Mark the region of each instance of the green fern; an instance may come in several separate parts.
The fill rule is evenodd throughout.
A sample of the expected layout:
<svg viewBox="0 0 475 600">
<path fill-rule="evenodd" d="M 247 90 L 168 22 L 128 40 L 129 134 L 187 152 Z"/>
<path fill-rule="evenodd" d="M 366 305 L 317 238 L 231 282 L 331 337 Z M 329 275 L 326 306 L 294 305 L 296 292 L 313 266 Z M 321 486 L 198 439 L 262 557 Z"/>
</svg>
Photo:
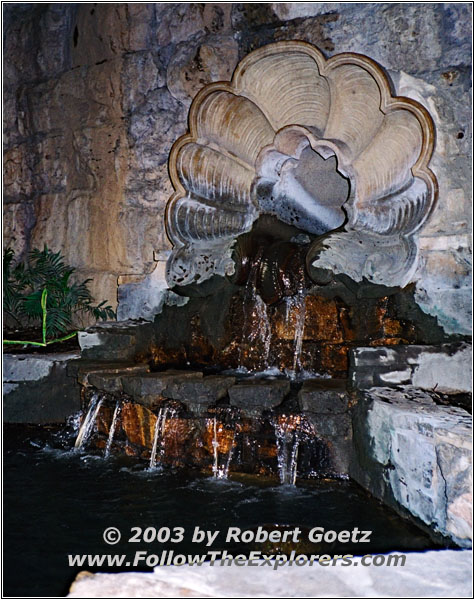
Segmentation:
<svg viewBox="0 0 475 600">
<path fill-rule="evenodd" d="M 88 287 L 91 278 L 78 283 L 70 280 L 76 269 L 65 263 L 60 252 L 53 253 L 46 245 L 43 250 L 34 249 L 29 253 L 27 263 L 14 263 L 14 252 L 10 247 L 5 250 L 3 258 L 3 295 L 4 311 L 22 327 L 44 326 L 44 339 L 65 334 L 72 329 L 73 320 L 76 315 L 89 314 L 98 320 L 108 320 L 117 318 L 114 309 L 104 301 L 96 305 Z"/>
</svg>

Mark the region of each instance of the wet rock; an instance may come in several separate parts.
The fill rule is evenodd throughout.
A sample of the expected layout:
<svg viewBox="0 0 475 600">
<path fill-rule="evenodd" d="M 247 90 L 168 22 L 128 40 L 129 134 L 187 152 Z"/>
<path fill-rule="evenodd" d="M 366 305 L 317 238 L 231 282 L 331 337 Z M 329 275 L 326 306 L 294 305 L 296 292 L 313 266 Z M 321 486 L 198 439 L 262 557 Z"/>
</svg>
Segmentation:
<svg viewBox="0 0 475 600">
<path fill-rule="evenodd" d="M 354 454 L 349 474 L 369 491 L 402 514 L 410 513 L 428 526 L 463 547 L 471 547 L 472 530 L 470 513 L 472 477 L 471 473 L 472 457 L 471 416 L 463 409 L 436 405 L 430 393 L 409 386 L 397 390 L 392 388 L 376 387 L 361 393 L 360 399 L 354 411 L 353 424 Z"/>
<path fill-rule="evenodd" d="M 279 337 L 283 339 L 294 340 L 295 336 L 295 331 L 299 318 L 299 314 L 303 309 L 305 313 L 304 321 L 303 340 L 315 340 L 324 342 L 339 343 L 344 341 L 343 333 L 340 321 L 338 317 L 338 308 L 335 300 L 329 300 L 321 296 L 313 295 L 308 295 L 297 302 L 290 301 L 290 307 L 284 305 L 277 312 L 278 317 L 276 321 L 276 332 Z"/>
<path fill-rule="evenodd" d="M 325 440 L 328 447 L 332 469 L 340 475 L 347 475 L 352 447 L 351 439 L 352 435 L 351 420 L 348 410 L 349 395 L 346 389 L 346 380 L 331 379 L 329 380 L 306 380 L 298 394 L 298 400 L 300 408 L 314 428 L 316 435 Z"/>
<path fill-rule="evenodd" d="M 335 415 L 327 414 L 311 414 L 307 415 L 308 419 L 316 430 L 317 434 L 325 438 L 329 438 L 341 436 L 342 437 L 348 438 L 351 432 L 351 420 L 348 413 L 344 413 Z"/>
<path fill-rule="evenodd" d="M 346 388 L 346 380 L 324 379 L 311 379 L 305 381 L 298 395 L 299 406 L 302 411 L 307 412 L 321 414 L 328 414 L 343 413 L 347 411 L 349 398 Z"/>
<path fill-rule="evenodd" d="M 184 380 L 195 380 L 203 377 L 202 372 L 190 371 L 191 372 L 169 370 L 169 371 L 149 373 L 141 375 L 126 376 L 122 378 L 122 387 L 124 392 L 133 397 L 135 401 L 146 406 L 151 407 L 159 404 L 162 399 L 163 394 L 169 385 L 183 383 Z"/>
<path fill-rule="evenodd" d="M 116 386 L 118 391 L 121 387 L 121 383 L 117 380 L 127 374 L 135 374 L 149 372 L 149 367 L 147 363 L 108 362 L 91 360 L 82 358 L 78 360 L 72 361 L 68 364 L 68 375 L 75 377 L 81 385 L 87 387 L 91 385 L 105 391 L 117 391 L 115 390 L 106 390 L 106 385 Z M 103 379 L 106 377 L 110 378 L 107 385 Z"/>
<path fill-rule="evenodd" d="M 332 470 L 337 474 L 341 476 L 348 476 L 350 468 L 351 457 L 353 452 L 352 435 L 351 428 L 346 435 L 341 435 L 329 436 L 325 438 L 328 445 L 329 459 Z M 309 420 L 313 420 L 311 416 Z"/>
<path fill-rule="evenodd" d="M 126 402 L 122 405 L 120 418 L 121 426 L 127 437 L 128 442 L 136 446 L 147 448 L 152 448 L 157 417 L 149 408 L 137 403 Z"/>
<path fill-rule="evenodd" d="M 162 393 L 164 397 L 180 401 L 190 408 L 194 405 L 208 405 L 216 402 L 226 397 L 230 387 L 234 385 L 235 381 L 234 377 L 214 375 L 208 376 L 203 378 L 201 373 L 195 378 L 178 378 L 171 381 Z"/>
<path fill-rule="evenodd" d="M 99 374 L 93 373 L 88 376 L 88 380 L 89 384 L 98 389 L 111 393 L 117 393 L 122 391 L 122 374 L 107 374 L 109 373 Z"/>
<path fill-rule="evenodd" d="M 255 380 L 243 381 L 229 389 L 230 404 L 243 410 L 244 414 L 260 414 L 263 410 L 273 408 L 279 405 L 290 391 L 290 382 L 286 380 L 262 380 Z"/>
</svg>

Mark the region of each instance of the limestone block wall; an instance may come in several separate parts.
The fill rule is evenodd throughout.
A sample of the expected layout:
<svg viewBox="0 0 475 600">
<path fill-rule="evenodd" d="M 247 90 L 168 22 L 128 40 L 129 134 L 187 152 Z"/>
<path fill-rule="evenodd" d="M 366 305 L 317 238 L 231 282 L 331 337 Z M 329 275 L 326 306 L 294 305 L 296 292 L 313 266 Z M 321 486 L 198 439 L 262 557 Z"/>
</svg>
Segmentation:
<svg viewBox="0 0 475 600">
<path fill-rule="evenodd" d="M 92 3 L 88 4 L 12 4 L 4 6 L 4 244 L 13 246 L 20 255 L 43 244 L 62 251 L 81 276 L 93 278 L 92 289 L 97 299 L 117 303 L 117 281 L 134 286 L 133 298 L 123 293 L 121 316 L 139 316 L 143 304 L 149 317 L 163 300 L 163 263 L 170 248 L 164 229 L 164 207 L 172 191 L 167 172 L 168 155 L 174 140 L 186 131 L 188 109 L 195 94 L 208 82 L 229 79 L 238 61 L 250 51 L 272 41 L 300 39 L 318 46 L 327 56 L 346 51 L 364 53 L 379 62 L 392 76 L 396 92 L 414 97 L 427 106 L 437 125 L 437 146 L 432 166 L 439 180 L 441 194 L 437 210 L 420 235 L 421 257 L 417 280 L 417 300 L 425 311 L 437 317 L 448 333 L 470 333 L 469 304 L 470 286 L 469 241 L 471 193 L 470 170 L 471 127 L 470 123 L 471 13 L 470 3 L 446 4 L 263 3 L 255 4 Z"/>
</svg>

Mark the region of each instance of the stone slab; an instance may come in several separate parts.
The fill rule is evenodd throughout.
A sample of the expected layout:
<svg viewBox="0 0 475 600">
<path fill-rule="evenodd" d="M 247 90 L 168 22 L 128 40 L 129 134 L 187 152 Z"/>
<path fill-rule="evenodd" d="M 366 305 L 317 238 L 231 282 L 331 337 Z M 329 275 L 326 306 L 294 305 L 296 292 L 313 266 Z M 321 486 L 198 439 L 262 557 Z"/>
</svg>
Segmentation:
<svg viewBox="0 0 475 600">
<path fill-rule="evenodd" d="M 78 382 L 82 385 L 86 386 L 93 385 L 93 386 L 106 391 L 120 391 L 122 388 L 121 377 L 127 375 L 139 374 L 149 372 L 149 365 L 146 363 L 101 361 L 84 359 L 79 360 L 68 363 L 68 374 L 77 378 Z M 104 386 L 110 387 L 112 384 L 117 390 L 106 389 Z M 114 385 L 111 380 L 112 376 L 116 377 Z M 108 381 L 103 380 L 102 377 L 107 377 Z"/>
<path fill-rule="evenodd" d="M 256 380 L 243 381 L 234 386 L 229 389 L 230 404 L 242 409 L 256 410 L 270 409 L 279 405 L 290 391 L 290 382 L 286 380 L 266 380 L 262 379 Z"/>
<path fill-rule="evenodd" d="M 167 370 L 168 371 L 147 373 L 122 377 L 122 387 L 124 392 L 133 397 L 135 401 L 149 407 L 155 406 L 160 400 L 164 392 L 168 386 L 174 383 L 181 383 L 186 380 L 194 380 L 203 378 L 203 373 L 196 371 L 189 371 Z"/>
<path fill-rule="evenodd" d="M 311 379 L 304 382 L 298 394 L 298 398 L 299 406 L 302 411 L 321 414 L 329 414 L 342 413 L 347 411 L 349 398 L 346 388 L 346 380 L 333 380 Z"/>
<path fill-rule="evenodd" d="M 56 364 L 65 363 L 77 359 L 80 355 L 78 351 L 57 353 L 45 354 L 16 354 L 4 353 L 3 358 L 3 382 L 14 382 L 37 381 L 47 377 Z"/>
<path fill-rule="evenodd" d="M 90 373 L 87 378 L 90 385 L 100 390 L 111 393 L 118 393 L 122 392 L 122 374 L 100 373 Z"/>
<path fill-rule="evenodd" d="M 80 572 L 72 585 L 68 597 L 75 598 L 202 598 L 206 597 L 219 598 L 321 598 L 380 598 L 384 597 L 441 598 L 471 598 L 472 551 L 443 550 L 407 554 L 404 567 L 364 565 L 357 559 L 357 564 L 348 568 L 340 562 L 333 566 L 314 565 L 301 567 L 287 566 L 276 568 L 274 563 L 259 568 L 235 565 L 223 567 L 217 563 L 213 566 L 207 561 L 200 567 L 187 565 L 156 567 L 153 573 L 126 572 L 113 574 Z"/>
<path fill-rule="evenodd" d="M 175 379 L 171 381 L 163 392 L 164 397 L 180 401 L 187 405 L 194 404 L 207 404 L 214 403 L 226 397 L 229 389 L 235 382 L 235 377 L 229 376 L 210 375 L 212 376 L 181 379 Z"/>
<path fill-rule="evenodd" d="M 448 406 L 439 406 L 433 400 L 430 393 L 410 387 L 398 389 L 380 387 L 361 392 L 353 416 L 353 432 L 354 450 L 350 473 L 353 478 L 374 495 L 403 514 L 411 514 L 432 529 L 463 547 L 471 547 L 472 541 L 472 417 L 464 409 Z"/>
<path fill-rule="evenodd" d="M 455 394 L 471 391 L 472 366 L 472 344 L 462 342 L 429 346 L 406 345 L 379 347 L 360 347 L 349 352 L 351 384 L 358 389 L 366 389 L 376 386 L 388 386 L 413 385 L 426 390 L 436 390 L 441 393 Z"/>
</svg>

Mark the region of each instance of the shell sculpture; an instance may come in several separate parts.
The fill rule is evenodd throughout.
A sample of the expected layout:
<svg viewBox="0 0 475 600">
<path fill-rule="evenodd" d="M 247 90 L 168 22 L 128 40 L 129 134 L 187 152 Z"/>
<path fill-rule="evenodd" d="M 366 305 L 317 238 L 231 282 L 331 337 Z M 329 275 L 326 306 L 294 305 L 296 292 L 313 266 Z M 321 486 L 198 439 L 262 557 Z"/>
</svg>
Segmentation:
<svg viewBox="0 0 475 600">
<path fill-rule="evenodd" d="M 189 116 L 189 133 L 177 140 L 170 153 L 169 170 L 175 192 L 168 202 L 166 214 L 167 233 L 174 247 L 167 266 L 168 283 L 173 286 L 203 281 L 214 274 L 233 274 L 232 246 L 239 235 L 249 231 L 260 214 L 269 213 L 316 236 L 307 256 L 307 269 L 316 281 L 323 269 L 346 274 L 356 281 L 366 280 L 389 286 L 404 286 L 413 278 L 417 263 L 418 246 L 415 236 L 434 208 L 437 197 L 437 180 L 428 165 L 433 151 L 435 135 L 432 119 L 424 107 L 411 99 L 391 96 L 390 82 L 381 67 L 368 57 L 352 53 L 338 54 L 327 60 L 317 48 L 304 42 L 294 41 L 268 45 L 251 53 L 238 64 L 231 82 L 212 83 L 203 88 L 194 99 Z"/>
</svg>

